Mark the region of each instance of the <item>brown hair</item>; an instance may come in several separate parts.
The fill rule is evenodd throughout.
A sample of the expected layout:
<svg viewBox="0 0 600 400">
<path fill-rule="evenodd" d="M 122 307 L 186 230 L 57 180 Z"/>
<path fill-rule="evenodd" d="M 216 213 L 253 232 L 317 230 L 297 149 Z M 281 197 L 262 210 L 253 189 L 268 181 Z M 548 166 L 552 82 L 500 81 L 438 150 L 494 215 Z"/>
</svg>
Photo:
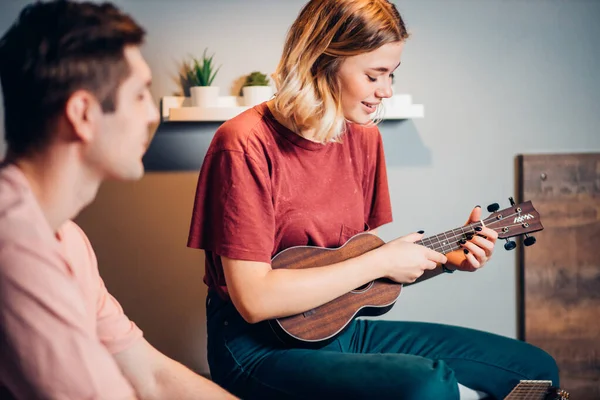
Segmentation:
<svg viewBox="0 0 600 400">
<path fill-rule="evenodd" d="M 306 4 L 289 30 L 281 59 L 274 75 L 278 91 L 274 101 L 274 109 L 288 121 L 297 133 L 311 129 L 315 131 L 315 140 L 325 143 L 337 139 L 344 132 L 345 120 L 341 109 L 340 92 L 337 74 L 342 61 L 347 57 L 372 51 L 386 44 L 405 40 L 409 36 L 403 21 L 395 5 L 386 0 L 312 0 Z"/>
<path fill-rule="evenodd" d="M 123 13 L 110 3 L 96 4 L 89 2 L 82 3 L 65 0 L 49 2 L 38 2 L 24 8 L 15 22 L 0 40 L 0 77 L 3 91 L 5 114 L 5 135 L 9 152 L 14 156 L 21 156 L 44 147 L 50 139 L 52 122 L 62 113 L 69 97 L 77 90 L 87 90 L 97 98 L 104 112 L 113 112 L 116 108 L 116 94 L 119 86 L 131 73 L 124 55 L 124 48 L 128 45 L 141 45 L 146 31 L 129 16 Z"/>
</svg>

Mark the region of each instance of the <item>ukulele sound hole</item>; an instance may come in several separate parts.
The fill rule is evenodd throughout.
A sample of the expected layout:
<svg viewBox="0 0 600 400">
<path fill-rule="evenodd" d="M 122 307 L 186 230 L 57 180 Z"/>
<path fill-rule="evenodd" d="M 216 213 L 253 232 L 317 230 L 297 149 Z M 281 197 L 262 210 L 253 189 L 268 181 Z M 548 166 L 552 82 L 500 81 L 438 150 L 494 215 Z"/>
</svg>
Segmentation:
<svg viewBox="0 0 600 400">
<path fill-rule="evenodd" d="M 353 292 L 350 293 L 362 293 L 368 290 L 373 286 L 373 282 L 369 282 L 369 283 L 363 285 L 351 291 Z"/>
</svg>

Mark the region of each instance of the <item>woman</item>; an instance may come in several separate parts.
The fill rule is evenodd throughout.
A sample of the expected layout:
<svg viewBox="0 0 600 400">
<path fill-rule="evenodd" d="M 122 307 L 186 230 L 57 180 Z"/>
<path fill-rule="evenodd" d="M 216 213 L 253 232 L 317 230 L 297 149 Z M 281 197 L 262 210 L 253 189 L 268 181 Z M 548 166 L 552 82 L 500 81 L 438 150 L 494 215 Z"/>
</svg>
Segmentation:
<svg viewBox="0 0 600 400">
<path fill-rule="evenodd" d="M 443 325 L 395 321 L 355 320 L 334 340 L 316 349 L 286 346 L 271 330 L 266 320 L 302 313 L 332 300 L 372 280 L 384 277 L 402 283 L 414 282 L 421 275 L 456 269 L 472 271 L 482 267 L 492 254 L 497 234 L 487 227 L 462 245 L 462 249 L 446 256 L 414 243 L 422 237 L 422 232 L 403 237 L 353 259 L 322 267 L 299 270 L 271 269 L 270 259 L 288 247 L 303 245 L 338 247 L 359 232 L 374 230 L 392 219 L 381 137 L 370 116 L 379 109 L 382 99 L 391 96 L 392 73 L 399 65 L 407 33 L 402 19 L 394 5 L 384 0 L 310 0 L 291 27 L 275 77 L 278 90 L 276 97 L 221 125 L 206 155 L 200 174 L 188 246 L 205 250 L 206 266 L 208 333 L 208 359 L 213 380 L 244 399 L 289 398 L 353 398 L 458 399 L 460 384 L 501 399 L 522 379 L 551 379 L 558 385 L 557 367 L 551 356 L 525 343 L 482 332 Z M 482 212 L 477 206 L 470 215 L 470 221 L 478 221 Z"/>
</svg>

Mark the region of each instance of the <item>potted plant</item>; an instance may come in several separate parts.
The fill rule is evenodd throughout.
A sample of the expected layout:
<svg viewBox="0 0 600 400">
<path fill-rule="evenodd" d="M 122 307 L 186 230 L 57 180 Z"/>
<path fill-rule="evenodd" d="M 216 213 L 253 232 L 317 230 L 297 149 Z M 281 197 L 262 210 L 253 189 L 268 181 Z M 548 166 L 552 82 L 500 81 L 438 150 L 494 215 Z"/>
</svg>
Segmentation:
<svg viewBox="0 0 600 400">
<path fill-rule="evenodd" d="M 221 66 L 215 69 L 213 62 L 214 53 L 211 57 L 206 57 L 206 48 L 201 59 L 192 58 L 191 64 L 188 66 L 187 77 L 193 106 L 202 107 L 214 107 L 218 105 L 219 87 L 215 86 L 211 86 Z"/>
<path fill-rule="evenodd" d="M 247 76 L 241 90 L 241 94 L 243 98 L 244 105 L 251 107 L 266 101 L 272 97 L 273 93 L 268 77 L 264 74 L 258 71 L 254 71 Z"/>
</svg>

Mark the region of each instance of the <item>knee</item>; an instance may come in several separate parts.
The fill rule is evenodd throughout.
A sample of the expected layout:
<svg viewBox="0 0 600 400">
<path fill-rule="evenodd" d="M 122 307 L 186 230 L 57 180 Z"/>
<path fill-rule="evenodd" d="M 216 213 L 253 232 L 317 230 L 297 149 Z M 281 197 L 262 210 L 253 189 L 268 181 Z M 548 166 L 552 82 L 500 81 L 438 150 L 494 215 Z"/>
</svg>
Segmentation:
<svg viewBox="0 0 600 400">
<path fill-rule="evenodd" d="M 449 368 L 444 361 L 433 361 L 428 368 L 423 368 L 413 381 L 411 385 L 408 385 L 400 398 L 420 400 L 426 399 L 447 400 L 459 400 L 458 382 L 455 377 L 453 370 Z"/>
<path fill-rule="evenodd" d="M 533 379 L 544 380 L 551 380 L 554 386 L 560 386 L 559 377 L 559 369 L 557 364 L 554 358 L 549 354 L 545 351 L 541 349 L 536 347 L 535 349 L 537 353 L 534 359 L 537 360 L 537 368 L 535 372 L 538 375 Z"/>
<path fill-rule="evenodd" d="M 559 370 L 556 361 L 552 356 L 542 349 L 532 345 L 526 344 L 527 347 L 521 353 L 522 357 L 521 359 L 523 364 L 527 369 L 524 373 L 527 379 L 536 380 L 551 380 L 554 386 L 559 386 Z"/>
</svg>

